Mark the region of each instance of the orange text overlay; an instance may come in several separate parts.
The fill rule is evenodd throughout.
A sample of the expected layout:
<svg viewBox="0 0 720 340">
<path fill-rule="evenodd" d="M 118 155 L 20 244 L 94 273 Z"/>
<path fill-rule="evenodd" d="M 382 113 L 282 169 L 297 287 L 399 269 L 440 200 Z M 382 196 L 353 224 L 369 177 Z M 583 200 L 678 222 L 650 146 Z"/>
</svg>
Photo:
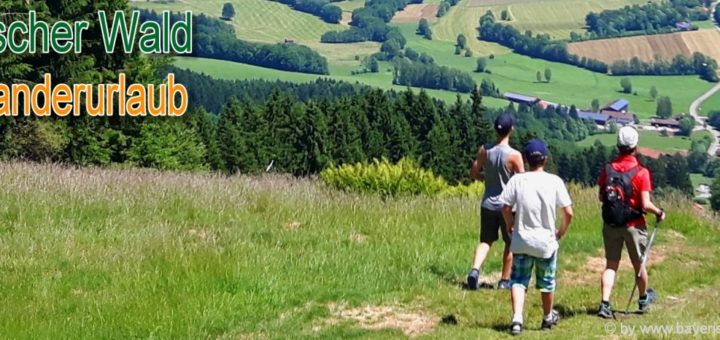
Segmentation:
<svg viewBox="0 0 720 340">
<path fill-rule="evenodd" d="M 78 116 L 84 113 L 92 117 L 103 116 L 181 116 L 186 112 L 188 105 L 188 93 L 186 87 L 181 84 L 176 84 L 174 74 L 169 74 L 165 83 L 159 85 L 151 84 L 144 85 L 138 84 L 126 85 L 126 74 L 120 73 L 117 84 L 101 84 L 97 85 L 85 84 L 58 84 L 53 87 L 51 74 L 45 74 L 43 83 L 31 85 L 23 84 L 8 85 L 0 83 L 0 116 L 29 116 L 33 115 L 44 117 L 55 115 L 61 117 L 65 117 L 69 115 Z"/>
</svg>

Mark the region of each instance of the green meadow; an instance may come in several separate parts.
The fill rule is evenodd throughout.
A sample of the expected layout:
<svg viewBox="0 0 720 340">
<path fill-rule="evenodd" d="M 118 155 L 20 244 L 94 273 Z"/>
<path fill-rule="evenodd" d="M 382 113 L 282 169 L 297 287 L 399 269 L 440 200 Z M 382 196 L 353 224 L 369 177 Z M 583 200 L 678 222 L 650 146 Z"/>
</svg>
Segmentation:
<svg viewBox="0 0 720 340">
<path fill-rule="evenodd" d="M 581 109 L 588 109 L 593 99 L 598 99 L 602 105 L 619 98 L 624 98 L 630 100 L 630 110 L 638 114 L 641 119 L 648 118 L 654 115 L 657 105 L 648 92 L 653 85 L 657 88 L 660 96 L 670 96 L 675 112 L 687 112 L 692 101 L 711 88 L 712 84 L 702 80 L 695 76 L 630 76 L 635 94 L 621 93 L 620 81 L 624 77 L 616 77 L 593 72 L 569 65 L 541 60 L 510 53 L 495 55 L 493 59 L 488 59 L 487 67 L 491 73 L 473 73 L 474 78 L 478 82 L 485 78 L 492 80 L 501 91 L 509 91 L 537 97 L 553 102 L 568 105 L 574 104 Z M 417 26 L 411 24 L 397 25 L 408 40 L 407 47 L 432 55 L 436 63 L 469 72 L 473 72 L 477 64 L 477 56 L 469 58 L 462 55 L 455 55 L 455 39 L 451 42 L 428 40 L 414 33 Z M 549 68 L 553 74 L 550 82 L 537 82 L 536 73 Z"/>
<path fill-rule="evenodd" d="M 131 170 L 80 169 L 18 163 L 0 164 L 3 225 L 0 246 L 4 306 L 0 313 L 0 334 L 8 338 L 215 338 L 227 339 L 289 338 L 403 338 L 409 335 L 433 338 L 504 338 L 511 313 L 508 292 L 495 290 L 467 291 L 461 289 L 478 232 L 478 200 L 474 198 L 443 198 L 414 197 L 391 199 L 333 191 L 314 180 L 277 176 L 252 177 Z M 670 213 L 651 255 L 650 283 L 661 295 L 653 311 L 645 316 L 618 316 L 623 325 L 672 324 L 718 324 L 720 264 L 718 221 L 694 216 L 688 200 L 661 201 Z M 597 284 L 602 263 L 600 224 L 595 189 L 571 188 L 577 218 L 561 244 L 556 305 L 564 318 L 551 333 L 538 331 L 541 316 L 538 292 L 532 288 L 528 295 L 525 338 L 572 337 L 600 338 L 610 336 L 606 328 L 619 322 L 601 320 L 592 315 L 599 300 Z M 629 269 L 623 266 L 612 298 L 616 307 L 623 308 L 633 282 Z M 494 247 L 481 280 L 492 283 L 498 278 L 500 247 Z"/>
</svg>

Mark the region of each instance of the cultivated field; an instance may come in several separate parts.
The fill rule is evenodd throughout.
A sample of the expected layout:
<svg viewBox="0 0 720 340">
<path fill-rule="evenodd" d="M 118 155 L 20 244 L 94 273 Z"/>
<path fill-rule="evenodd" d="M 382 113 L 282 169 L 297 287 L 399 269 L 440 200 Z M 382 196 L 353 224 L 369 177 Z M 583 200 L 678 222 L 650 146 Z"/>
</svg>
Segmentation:
<svg viewBox="0 0 720 340">
<path fill-rule="evenodd" d="M 410 4 L 404 9 L 396 13 L 392 20 L 393 23 L 417 23 L 423 18 L 431 22 L 438 21 L 436 16 L 439 6 L 440 5 L 434 4 Z"/>
<path fill-rule="evenodd" d="M 478 18 L 487 11 L 491 10 L 499 21 L 501 11 L 506 10 L 511 14 L 512 20 L 506 23 L 513 25 L 521 31 L 530 30 L 536 33 L 546 33 L 557 39 L 569 39 L 570 31 L 580 32 L 584 31 L 586 15 L 590 12 L 599 12 L 603 10 L 621 8 L 627 5 L 648 3 L 648 0 L 464 0 L 465 11 L 473 12 L 472 16 L 466 15 L 467 19 L 474 16 Z M 478 27 L 478 20 L 473 20 L 473 24 Z"/>
<path fill-rule="evenodd" d="M 695 52 L 700 52 L 710 56 L 720 61 L 720 33 L 715 29 L 705 29 L 696 31 L 656 35 L 627 37 L 611 39 L 595 40 L 568 44 L 569 53 L 596 59 L 609 63 L 619 60 L 628 60 L 636 56 L 645 61 L 653 61 L 657 56 L 668 61 L 678 54 L 690 56 Z"/>
<path fill-rule="evenodd" d="M 435 338 L 491 338 L 504 336 L 511 313 L 508 291 L 487 290 L 471 292 L 460 290 L 478 234 L 477 198 L 436 199 L 423 197 L 383 200 L 379 197 L 333 192 L 315 181 L 280 177 L 232 177 L 137 170 L 76 169 L 14 163 L 0 165 L 3 225 L 0 246 L 4 308 L 0 309 L 0 333 L 9 338 L 211 338 L 234 339 L 279 338 L 399 338 L 423 335 Z M 671 216 L 662 229 L 650 260 L 650 282 L 661 298 L 647 316 L 618 316 L 623 325 L 670 324 L 712 325 L 718 323 L 720 263 L 718 222 L 697 219 L 687 201 L 662 202 Z M 595 189 L 572 191 L 577 219 L 561 243 L 556 304 L 564 319 L 552 333 L 538 331 L 541 315 L 537 290 L 528 291 L 525 338 L 575 337 L 580 329 L 585 337 L 607 337 L 606 324 L 617 324 L 591 315 L 599 302 L 597 283 L 602 265 L 599 216 Z M 625 262 L 612 299 L 622 309 L 634 281 Z M 500 247 L 494 247 L 489 257 L 483 280 L 491 283 L 498 277 Z"/>
</svg>

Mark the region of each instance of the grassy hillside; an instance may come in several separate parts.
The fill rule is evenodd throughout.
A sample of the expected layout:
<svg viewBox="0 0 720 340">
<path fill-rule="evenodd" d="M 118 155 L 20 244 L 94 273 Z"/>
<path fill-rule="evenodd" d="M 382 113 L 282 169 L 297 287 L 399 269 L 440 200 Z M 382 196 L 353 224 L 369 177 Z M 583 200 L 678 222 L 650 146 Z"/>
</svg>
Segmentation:
<svg viewBox="0 0 720 340">
<path fill-rule="evenodd" d="M 333 192 L 313 181 L 272 176 L 259 178 L 163 173 L 140 170 L 82 170 L 23 164 L 1 164 L 4 232 L 0 249 L 3 273 L 0 277 L 5 307 L 0 312 L 0 333 L 9 338 L 228 338 L 345 337 L 399 338 L 406 334 L 445 338 L 503 337 L 511 313 L 507 291 L 466 292 L 457 287 L 466 273 L 478 228 L 477 199 L 444 199 L 410 198 L 384 201 L 376 197 Z M 720 305 L 720 253 L 714 250 L 720 239 L 716 221 L 702 221 L 694 216 L 687 202 L 663 202 L 671 217 L 663 227 L 652 256 L 650 278 L 661 297 L 650 315 L 619 317 L 623 325 L 670 324 L 714 325 Z M 564 318 L 552 333 L 536 331 L 540 322 L 539 293 L 529 291 L 526 338 L 577 336 L 580 328 L 587 337 L 608 336 L 606 325 L 619 325 L 590 316 L 597 304 L 601 240 L 595 191 L 572 189 L 578 218 L 561 244 L 557 306 Z M 632 276 L 624 266 L 612 300 L 622 308 L 632 285 Z M 498 277 L 499 247 L 490 253 L 486 282 Z M 442 324 L 441 317 L 452 316 L 458 324 Z"/>
<path fill-rule="evenodd" d="M 627 98 L 630 102 L 630 109 L 644 119 L 654 115 L 657 106 L 648 93 L 651 87 L 655 85 L 661 96 L 669 96 L 672 100 L 675 112 L 687 112 L 692 101 L 711 88 L 712 84 L 702 80 L 695 76 L 630 76 L 634 89 L 638 95 L 620 93 L 620 78 L 593 72 L 569 65 L 531 58 L 511 53 L 494 56 L 493 60 L 488 60 L 488 68 L 492 74 L 472 74 L 478 82 L 485 78 L 492 80 L 502 91 L 511 91 L 539 97 L 543 99 L 568 105 L 574 104 L 581 108 L 589 108 L 592 100 L 597 97 L 603 105 L 618 98 Z M 471 72 L 476 68 L 476 57 L 470 58 L 454 55 L 455 41 L 449 42 L 424 39 L 414 34 L 415 24 L 395 25 L 400 28 L 408 40 L 407 46 L 418 51 L 427 53 L 434 57 L 436 63 Z M 536 71 L 544 72 L 547 67 L 552 70 L 552 79 L 550 83 L 538 83 L 536 79 Z"/>
<path fill-rule="evenodd" d="M 380 44 L 371 42 L 351 44 L 320 44 L 320 38 L 323 33 L 335 30 L 345 30 L 347 26 L 339 24 L 330 24 L 313 15 L 297 11 L 286 5 L 277 2 L 265 0 L 230 0 L 236 10 L 236 15 L 230 23 L 234 28 L 239 39 L 268 43 L 275 43 L 282 42 L 286 39 L 291 39 L 301 44 L 309 46 L 327 58 L 332 69 L 350 72 L 350 70 L 357 68 L 360 63 L 354 60 L 355 55 L 364 56 L 379 51 Z M 167 3 L 155 1 L 145 2 L 133 2 L 133 6 L 147 9 L 181 11 L 192 10 L 194 14 L 204 14 L 214 17 L 219 17 L 222 7 L 229 0 L 187 0 Z"/>
<path fill-rule="evenodd" d="M 386 71 L 387 67 L 383 68 L 383 72 L 376 74 L 369 73 L 354 76 L 350 75 L 342 75 L 320 76 L 300 73 L 281 71 L 238 63 L 210 59 L 187 57 L 177 57 L 174 64 L 179 67 L 203 73 L 219 79 L 253 79 L 280 80 L 294 82 L 310 82 L 320 77 L 336 79 L 352 83 L 360 83 L 384 89 L 393 89 L 400 91 L 407 89 L 407 87 L 392 85 L 392 73 Z M 450 91 L 432 90 L 425 90 L 433 97 L 449 102 L 454 102 L 458 94 Z M 489 97 L 483 97 L 483 103 L 489 107 L 504 107 L 508 105 L 507 101 Z M 468 99 L 468 95 L 463 94 L 462 97 Z"/>
<path fill-rule="evenodd" d="M 229 2 L 233 4 L 236 10 L 236 15 L 229 23 L 234 26 L 238 37 L 244 40 L 266 42 L 281 42 L 287 39 L 293 39 L 302 43 L 319 41 L 321 35 L 327 31 L 343 29 L 343 26 L 326 23 L 319 18 L 310 14 L 296 11 L 286 5 L 277 2 L 265 0 L 186 0 L 167 3 L 154 1 L 146 2 L 134 2 L 133 6 L 146 9 L 181 11 L 192 10 L 194 14 L 205 14 L 212 17 L 219 17 L 223 4 Z"/>
<path fill-rule="evenodd" d="M 489 0 L 463 0 L 460 5 L 458 11 L 463 13 L 455 13 L 454 19 L 461 19 L 464 23 L 447 23 L 443 25 L 459 27 L 463 24 L 465 34 L 476 32 L 475 30 L 469 30 L 469 22 L 473 22 L 476 28 L 480 16 L 490 9 L 499 20 L 502 11 L 507 10 L 511 16 L 511 20 L 507 22 L 522 31 L 529 30 L 538 33 L 546 33 L 557 39 L 569 39 L 571 31 L 583 32 L 585 25 L 585 17 L 590 11 L 598 12 L 608 9 L 622 8 L 626 5 L 647 3 L 649 0 Z"/>
</svg>

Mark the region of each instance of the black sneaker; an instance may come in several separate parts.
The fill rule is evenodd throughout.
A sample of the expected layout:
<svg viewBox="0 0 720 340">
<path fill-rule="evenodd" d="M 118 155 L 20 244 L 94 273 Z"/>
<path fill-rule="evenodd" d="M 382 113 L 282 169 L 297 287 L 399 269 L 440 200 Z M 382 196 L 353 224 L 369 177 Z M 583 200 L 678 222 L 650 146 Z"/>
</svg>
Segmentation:
<svg viewBox="0 0 720 340">
<path fill-rule="evenodd" d="M 511 325 L 510 329 L 510 333 L 514 336 L 520 335 L 522 333 L 523 329 L 523 324 L 518 322 L 513 322 Z"/>
<path fill-rule="evenodd" d="M 542 324 L 541 325 L 541 329 L 546 330 L 552 329 L 554 327 L 558 324 L 560 317 L 559 312 L 555 311 L 557 310 L 552 310 L 551 315 L 550 313 L 550 318 L 548 319 L 543 318 Z"/>
<path fill-rule="evenodd" d="M 656 300 L 657 296 L 656 292 L 653 289 L 649 288 L 646 292 L 646 296 L 644 299 L 640 298 L 638 303 L 639 305 L 639 311 L 642 315 L 643 314 L 649 311 L 651 304 Z"/>
<path fill-rule="evenodd" d="M 601 303 L 597 314 L 600 317 L 606 319 L 610 319 L 614 318 L 613 312 L 612 312 L 610 304 Z"/>
<path fill-rule="evenodd" d="M 498 289 L 511 289 L 511 284 L 510 280 L 502 279 L 498 282 Z"/>
<path fill-rule="evenodd" d="M 478 285 L 480 273 L 478 269 L 473 268 L 469 273 L 467 279 L 467 281 L 468 289 L 472 290 L 476 290 L 480 287 Z"/>
</svg>

